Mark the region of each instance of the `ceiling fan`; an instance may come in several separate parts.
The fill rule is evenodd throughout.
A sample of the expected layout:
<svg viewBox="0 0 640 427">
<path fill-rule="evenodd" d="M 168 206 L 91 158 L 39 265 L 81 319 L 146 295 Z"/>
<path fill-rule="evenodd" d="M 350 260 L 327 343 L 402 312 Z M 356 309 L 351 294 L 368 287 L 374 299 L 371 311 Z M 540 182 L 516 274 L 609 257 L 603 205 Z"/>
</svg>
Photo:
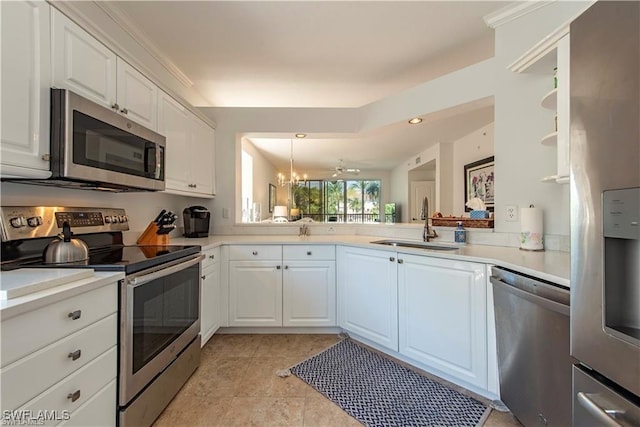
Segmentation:
<svg viewBox="0 0 640 427">
<path fill-rule="evenodd" d="M 337 165 L 334 169 L 334 172 L 332 176 L 333 178 L 337 177 L 344 173 L 356 174 L 356 175 L 360 173 L 361 170 L 357 168 L 348 168 L 344 166 L 343 159 L 339 159 L 338 167 Z"/>
</svg>

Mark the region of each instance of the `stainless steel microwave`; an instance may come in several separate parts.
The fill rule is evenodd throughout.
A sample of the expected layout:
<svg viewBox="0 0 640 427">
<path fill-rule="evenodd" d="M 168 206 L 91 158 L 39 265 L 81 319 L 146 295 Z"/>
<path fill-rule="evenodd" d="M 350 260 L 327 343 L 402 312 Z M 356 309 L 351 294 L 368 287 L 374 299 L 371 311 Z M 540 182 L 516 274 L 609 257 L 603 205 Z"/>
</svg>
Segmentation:
<svg viewBox="0 0 640 427">
<path fill-rule="evenodd" d="M 38 183 L 65 187 L 117 191 L 160 191 L 165 189 L 165 137 L 132 121 L 125 116 L 102 106 L 65 89 L 51 89 L 51 179 Z"/>
</svg>

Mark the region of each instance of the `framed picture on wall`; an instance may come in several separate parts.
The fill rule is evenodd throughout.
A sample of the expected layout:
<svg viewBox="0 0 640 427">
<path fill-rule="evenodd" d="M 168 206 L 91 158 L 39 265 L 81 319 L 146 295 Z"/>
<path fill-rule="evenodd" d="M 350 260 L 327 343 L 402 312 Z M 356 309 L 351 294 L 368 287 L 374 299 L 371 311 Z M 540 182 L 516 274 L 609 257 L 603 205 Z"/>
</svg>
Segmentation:
<svg viewBox="0 0 640 427">
<path fill-rule="evenodd" d="M 271 184 L 269 184 L 269 213 L 273 213 L 274 206 L 276 205 L 277 193 L 277 189 L 275 185 Z"/>
<path fill-rule="evenodd" d="M 487 210 L 494 211 L 495 183 L 494 166 L 494 156 L 486 158 L 464 165 L 464 184 L 465 196 L 464 203 L 475 197 L 481 199 L 485 203 Z M 471 211 L 471 209 L 465 206 L 465 211 Z"/>
</svg>

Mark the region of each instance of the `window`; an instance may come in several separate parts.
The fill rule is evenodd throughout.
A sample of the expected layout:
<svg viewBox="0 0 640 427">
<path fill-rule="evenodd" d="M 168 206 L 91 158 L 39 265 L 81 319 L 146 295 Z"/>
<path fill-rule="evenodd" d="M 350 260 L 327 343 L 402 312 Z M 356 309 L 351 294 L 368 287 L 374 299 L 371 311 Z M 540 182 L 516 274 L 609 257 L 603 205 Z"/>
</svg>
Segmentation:
<svg viewBox="0 0 640 427">
<path fill-rule="evenodd" d="M 353 223 L 380 222 L 380 180 L 339 180 L 333 181 L 310 180 L 296 184 L 294 192 L 294 208 L 299 209 L 301 217 L 311 218 L 315 221 L 324 222 L 344 222 Z"/>
</svg>

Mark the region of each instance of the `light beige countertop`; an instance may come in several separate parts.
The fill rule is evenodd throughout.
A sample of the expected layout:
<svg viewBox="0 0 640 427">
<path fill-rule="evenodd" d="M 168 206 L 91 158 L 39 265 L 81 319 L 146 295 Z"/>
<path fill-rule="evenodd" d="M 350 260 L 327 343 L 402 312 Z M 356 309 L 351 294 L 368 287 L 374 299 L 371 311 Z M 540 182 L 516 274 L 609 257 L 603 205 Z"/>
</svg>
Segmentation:
<svg viewBox="0 0 640 427">
<path fill-rule="evenodd" d="M 6 300 L 0 300 L 0 315 L 3 320 L 71 297 L 110 284 L 114 283 L 124 278 L 124 272 L 95 272 L 92 276 L 62 284 L 49 288 Z M 29 280 L 30 276 L 29 272 L 24 273 L 25 280 Z M 14 275 L 21 269 L 11 271 Z M 1 281 L 4 271 L 0 274 Z"/>
<path fill-rule="evenodd" d="M 454 251 L 440 251 L 424 249 L 402 248 L 370 243 L 379 240 L 390 240 L 386 237 L 359 235 L 313 235 L 305 237 L 300 237 L 296 235 L 221 235 L 202 238 L 172 238 L 170 244 L 179 245 L 199 245 L 206 250 L 217 246 L 233 244 L 337 244 L 429 256 L 450 259 L 455 259 L 497 265 L 568 287 L 570 286 L 570 256 L 569 252 L 553 251 L 543 251 L 537 252 L 525 251 L 512 247 L 467 244 Z M 443 241 L 443 245 L 455 245 Z M 436 239 L 433 243 L 440 244 Z"/>
</svg>

